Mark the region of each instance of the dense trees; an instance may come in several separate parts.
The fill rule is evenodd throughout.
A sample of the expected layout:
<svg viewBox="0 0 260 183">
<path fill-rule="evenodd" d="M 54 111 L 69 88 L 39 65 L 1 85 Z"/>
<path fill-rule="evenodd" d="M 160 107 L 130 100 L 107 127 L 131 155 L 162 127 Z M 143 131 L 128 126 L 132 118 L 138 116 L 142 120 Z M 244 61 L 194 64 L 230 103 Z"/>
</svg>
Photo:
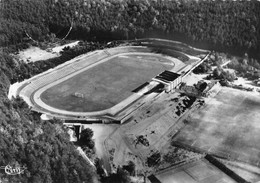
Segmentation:
<svg viewBox="0 0 260 183">
<path fill-rule="evenodd" d="M 48 28 L 46 22 L 46 18 L 48 13 L 47 10 L 47 5 L 45 1 L 37 0 L 4 0 L 0 2 L 0 22 L 1 26 L 0 30 L 1 34 L 0 39 L 0 45 L 4 45 L 15 44 L 23 41 L 27 34 L 33 38 L 37 40 L 43 40 L 43 36 L 45 36 L 48 32 Z"/>
<path fill-rule="evenodd" d="M 71 0 L 45 0 L 41 1 L 25 0 L 21 1 L 15 0 L 2 0 L 2 16 L 1 23 L 6 26 L 1 27 L 3 34 L 0 38 L 0 43 L 11 44 L 22 41 L 26 36 L 25 31 L 37 40 L 46 39 L 51 32 L 55 34 L 59 37 L 64 37 L 72 25 L 72 30 L 69 37 L 79 39 L 97 40 L 105 39 L 109 40 L 114 39 L 131 39 L 136 37 L 155 36 L 172 38 L 191 42 L 203 42 L 205 47 L 228 49 L 234 49 L 245 52 L 248 51 L 255 54 L 254 56 L 260 57 L 258 53 L 260 36 L 259 32 L 260 28 L 258 21 L 260 18 L 260 2 L 255 0 L 249 1 L 154 1 L 148 1 L 144 0 L 138 1 L 128 0 L 123 2 L 111 0 L 104 1 L 100 0 L 88 1 L 81 0 L 77 1 Z"/>
<path fill-rule="evenodd" d="M 214 69 L 212 75 L 210 75 L 206 78 L 208 79 L 212 79 L 210 78 L 221 80 L 226 80 L 230 82 L 233 82 L 236 78 L 235 72 L 229 72 L 228 70 L 226 71 L 220 67 L 218 67 Z"/>
<path fill-rule="evenodd" d="M 2 168 L 0 171 L 0 182 L 68 182 L 94 182 L 96 175 L 95 171 L 78 153 L 75 149 L 74 145 L 69 141 L 69 137 L 65 129 L 60 121 L 56 120 L 45 122 L 41 121 L 40 114 L 32 112 L 26 103 L 20 98 L 9 100 L 7 96 L 10 83 L 18 78 L 26 76 L 30 77 L 30 66 L 16 61 L 7 53 L 1 50 L 0 51 L 0 166 L 13 165 L 26 167 L 24 174 L 13 176 L 8 176 Z"/>
<path fill-rule="evenodd" d="M 2 95 L 0 102 L 0 112 L 1 116 L 0 125 L 0 165 L 5 166 L 9 164 L 16 164 L 20 166 L 24 166 L 27 168 L 22 175 L 14 176 L 9 176 L 5 174 L 4 170 L 0 170 L 1 180 L 5 180 L 8 182 L 83 182 L 81 181 L 92 182 L 95 175 L 94 169 L 89 165 L 85 161 L 78 153 L 75 149 L 74 145 L 70 142 L 68 135 L 62 125 L 58 120 L 54 120 L 46 122 L 40 120 L 39 114 L 31 112 L 26 103 L 21 98 L 13 99 L 11 102 Z"/>
<path fill-rule="evenodd" d="M 245 77 L 251 80 L 254 80 L 259 78 L 260 76 L 260 65 L 258 61 L 257 63 L 257 60 L 252 58 L 250 59 L 244 56 L 243 58 L 236 59 L 232 59 L 232 63 L 231 61 L 227 66 L 230 68 L 234 69 L 237 73 L 238 76 Z"/>
</svg>

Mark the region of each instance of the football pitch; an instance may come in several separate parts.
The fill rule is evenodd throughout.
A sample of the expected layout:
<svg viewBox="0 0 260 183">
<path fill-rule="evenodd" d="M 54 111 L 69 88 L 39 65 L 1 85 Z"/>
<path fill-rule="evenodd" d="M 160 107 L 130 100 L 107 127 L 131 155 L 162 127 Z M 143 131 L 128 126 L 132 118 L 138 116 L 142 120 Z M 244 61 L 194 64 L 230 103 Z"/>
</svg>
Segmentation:
<svg viewBox="0 0 260 183">
<path fill-rule="evenodd" d="M 243 161 L 260 167 L 260 132 L 260 99 L 259 94 L 228 88 L 222 88 L 220 92 L 213 98 L 208 101 L 203 108 L 193 112 L 190 115 L 190 121 L 185 127 L 173 140 L 181 144 L 199 149 L 223 157 Z"/>
<path fill-rule="evenodd" d="M 157 174 L 156 177 L 163 183 L 235 183 L 235 181 L 222 172 L 217 168 L 204 159 L 198 161 L 186 164 L 177 168 L 170 169 Z"/>
<path fill-rule="evenodd" d="M 117 56 L 110 59 L 86 70 L 48 89 L 41 94 L 41 98 L 44 103 L 53 107 L 67 111 L 82 112 L 90 112 L 104 110 L 112 107 L 125 99 L 131 95 L 133 90 L 139 86 L 150 80 L 158 74 L 166 70 L 171 70 L 174 66 L 174 62 L 159 55 L 145 54 L 124 54 L 126 55 Z"/>
</svg>

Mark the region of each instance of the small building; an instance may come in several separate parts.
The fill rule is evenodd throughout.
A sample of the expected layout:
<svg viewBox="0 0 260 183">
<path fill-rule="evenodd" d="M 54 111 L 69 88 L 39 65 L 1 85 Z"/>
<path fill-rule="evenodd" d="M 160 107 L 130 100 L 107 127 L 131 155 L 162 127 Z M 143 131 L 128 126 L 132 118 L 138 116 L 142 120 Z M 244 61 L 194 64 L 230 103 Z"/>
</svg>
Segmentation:
<svg viewBox="0 0 260 183">
<path fill-rule="evenodd" d="M 169 92 L 176 88 L 182 81 L 182 78 L 180 74 L 176 73 L 166 70 L 165 71 L 161 73 L 154 78 L 153 79 L 153 80 L 158 82 L 164 84 L 166 89 L 166 92 Z"/>
</svg>

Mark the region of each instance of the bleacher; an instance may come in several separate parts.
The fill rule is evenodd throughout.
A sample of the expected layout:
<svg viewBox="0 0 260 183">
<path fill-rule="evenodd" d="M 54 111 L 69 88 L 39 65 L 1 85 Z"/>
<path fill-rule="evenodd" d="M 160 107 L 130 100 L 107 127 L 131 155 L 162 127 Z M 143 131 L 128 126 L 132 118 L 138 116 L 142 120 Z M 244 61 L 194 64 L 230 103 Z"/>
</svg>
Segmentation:
<svg viewBox="0 0 260 183">
<path fill-rule="evenodd" d="M 161 80 L 165 82 L 165 81 L 167 82 L 171 82 L 178 78 L 180 75 L 181 74 L 179 74 L 165 70 L 165 71 L 155 77 L 157 79 Z"/>
</svg>

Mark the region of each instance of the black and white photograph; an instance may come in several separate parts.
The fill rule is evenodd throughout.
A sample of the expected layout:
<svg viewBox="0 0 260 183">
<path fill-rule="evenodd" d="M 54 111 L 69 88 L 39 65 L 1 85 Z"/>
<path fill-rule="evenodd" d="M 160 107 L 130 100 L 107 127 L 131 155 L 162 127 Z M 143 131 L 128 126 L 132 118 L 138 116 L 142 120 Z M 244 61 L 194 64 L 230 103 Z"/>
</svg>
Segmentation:
<svg viewBox="0 0 260 183">
<path fill-rule="evenodd" d="M 260 0 L 0 0 L 0 183 L 260 183 Z"/>
</svg>

